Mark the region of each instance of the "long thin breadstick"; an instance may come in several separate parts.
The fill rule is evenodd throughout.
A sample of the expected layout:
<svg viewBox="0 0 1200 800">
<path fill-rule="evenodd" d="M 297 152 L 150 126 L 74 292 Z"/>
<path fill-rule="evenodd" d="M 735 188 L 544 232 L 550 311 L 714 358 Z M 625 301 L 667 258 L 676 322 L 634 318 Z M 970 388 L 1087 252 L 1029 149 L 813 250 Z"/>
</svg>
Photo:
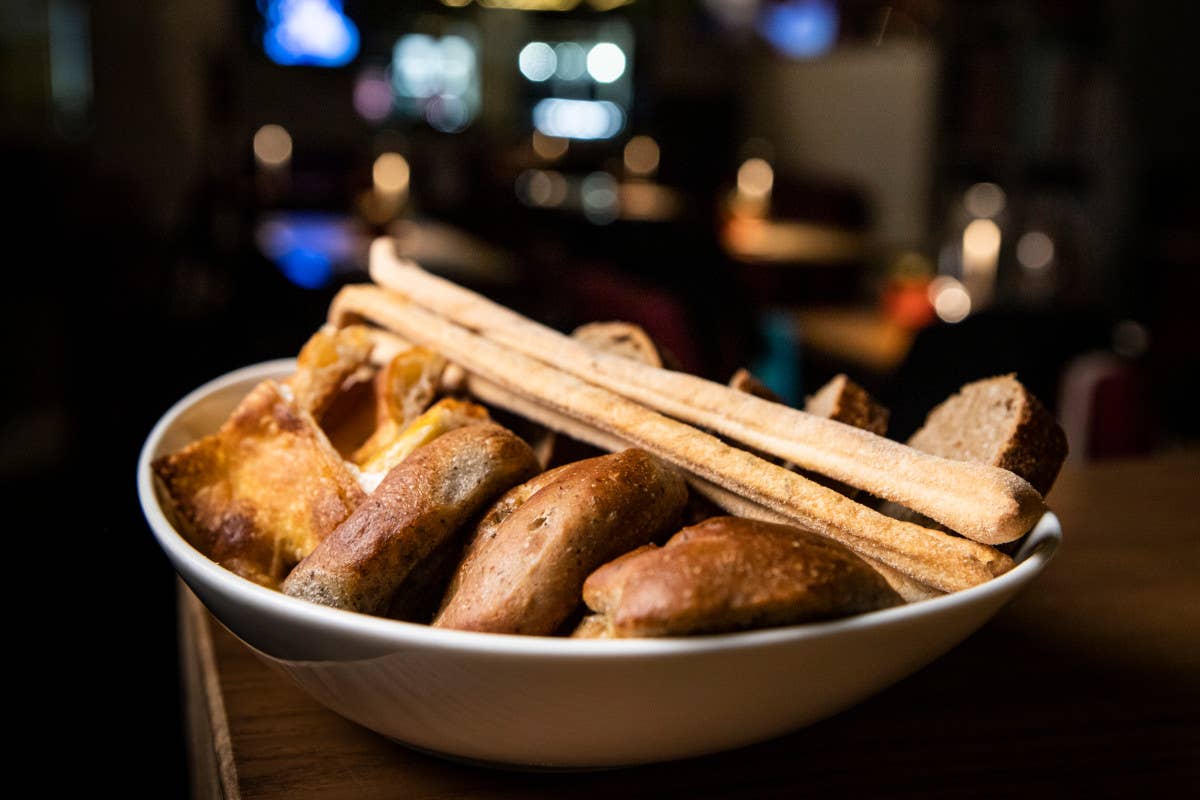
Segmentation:
<svg viewBox="0 0 1200 800">
<path fill-rule="evenodd" d="M 525 400 L 486 380 L 470 375 L 467 379 L 467 389 L 479 400 L 531 419 L 548 428 L 599 448 L 615 452 L 633 445 L 625 439 L 589 426 L 537 404 Z M 693 489 L 729 514 L 765 521 L 793 525 L 800 523 L 795 517 L 773 511 L 692 474 L 687 474 L 686 478 Z M 898 594 L 909 603 L 943 594 L 869 556 L 859 554 L 862 559 L 879 572 Z"/>
<path fill-rule="evenodd" d="M 602 449 L 614 452 L 632 446 L 629 442 L 522 399 L 490 382 L 475 376 L 462 376 L 467 390 L 481 401 L 531 419 L 549 429 Z M 691 474 L 685 476 L 693 489 L 730 514 L 770 522 L 797 525 L 797 519 L 773 511 Z M 918 582 L 907 575 L 868 556 L 860 556 L 881 574 L 904 600 L 912 602 L 938 596 L 941 592 Z M 379 365 L 385 364 L 394 354 L 412 345 L 391 332 L 372 327 L 367 331 L 374 344 L 370 358 Z M 460 383 L 458 377 L 448 379 L 452 383 Z"/>
<path fill-rule="evenodd" d="M 629 442 L 522 399 L 494 384 L 476 376 L 464 375 L 458 367 L 459 376 L 447 379 L 452 383 L 465 382 L 465 388 L 479 400 L 528 418 L 551 430 L 564 434 L 599 448 L 613 452 L 632 446 Z M 689 473 L 686 478 L 693 489 L 727 513 L 758 520 L 796 525 L 799 520 L 771 510 Z M 938 596 L 942 593 L 871 557 L 862 555 L 863 560 L 879 572 L 907 603 Z M 395 334 L 379 328 L 370 328 L 367 332 L 373 343 L 371 358 L 378 364 L 385 364 L 394 354 L 412 345 Z"/>
<path fill-rule="evenodd" d="M 1028 531 L 1045 510 L 1043 499 L 1029 483 L 1005 469 L 930 455 L 863 430 L 762 399 L 689 374 L 666 370 L 597 351 L 397 257 L 390 239 L 380 238 L 371 245 L 371 276 L 379 285 L 405 295 L 410 300 L 494 341 L 548 363 L 565 372 L 678 419 L 716 431 L 724 436 L 915 510 L 976 541 L 994 544 L 1015 540 Z"/>
<path fill-rule="evenodd" d="M 720 486 L 700 478 L 693 477 L 689 482 L 693 489 L 730 514 L 768 522 L 795 525 L 800 522 L 791 516 L 771 510 L 753 501 L 735 494 Z M 880 573 L 905 601 L 913 602 L 938 596 L 944 593 L 919 582 L 900 571 L 861 551 L 859 556 Z"/>
<path fill-rule="evenodd" d="M 436 349 L 450 360 L 536 406 L 545 407 L 642 448 L 679 467 L 778 512 L 794 517 L 808 528 L 877 559 L 926 584 L 945 591 L 953 591 L 983 582 L 1009 569 L 1013 561 L 995 549 L 884 516 L 837 493 L 698 430 L 473 333 L 445 319 L 376 287 L 354 286 L 343 288 L 331 306 L 330 319 L 336 324 L 363 317 L 395 332 L 404 338 Z"/>
</svg>

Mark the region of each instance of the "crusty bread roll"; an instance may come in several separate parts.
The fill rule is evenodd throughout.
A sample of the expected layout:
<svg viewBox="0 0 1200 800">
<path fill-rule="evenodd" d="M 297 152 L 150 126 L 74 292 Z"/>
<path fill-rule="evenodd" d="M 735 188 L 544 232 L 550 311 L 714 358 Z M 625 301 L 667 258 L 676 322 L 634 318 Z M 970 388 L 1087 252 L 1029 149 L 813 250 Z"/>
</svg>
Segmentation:
<svg viewBox="0 0 1200 800">
<path fill-rule="evenodd" d="M 590 608 L 603 615 L 603 620 L 589 619 L 578 636 L 647 637 L 715 633 L 841 617 L 900 604 L 901 599 L 877 572 L 842 545 L 795 527 L 735 517 L 716 517 L 677 532 L 665 546 L 628 554 L 600 568 L 585 580 L 583 597 Z"/>
<path fill-rule="evenodd" d="M 367 613 L 382 613 L 402 584 L 442 544 L 499 494 L 537 473 L 537 460 L 528 445 L 506 429 L 488 422 L 453 429 L 421 447 L 387 474 L 374 493 L 287 576 L 282 588 L 286 594 L 330 606 Z"/>
<path fill-rule="evenodd" d="M 561 467 L 549 480 L 537 480 L 534 492 L 522 486 L 485 517 L 453 581 L 434 626 L 469 630 L 540 635 L 551 635 L 578 606 L 583 581 L 594 568 L 670 530 L 677 523 L 688 494 L 683 479 L 676 470 L 642 450 L 633 449 L 585 460 Z"/>
</svg>

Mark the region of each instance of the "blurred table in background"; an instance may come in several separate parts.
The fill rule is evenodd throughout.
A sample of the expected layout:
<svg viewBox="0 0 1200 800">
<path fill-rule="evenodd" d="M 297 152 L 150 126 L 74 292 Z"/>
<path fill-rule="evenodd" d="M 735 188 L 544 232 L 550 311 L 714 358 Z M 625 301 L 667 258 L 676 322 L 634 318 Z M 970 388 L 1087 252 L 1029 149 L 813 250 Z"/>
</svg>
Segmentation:
<svg viewBox="0 0 1200 800">
<path fill-rule="evenodd" d="M 914 332 L 889 320 L 875 308 L 832 308 L 800 311 L 794 314 L 802 345 L 807 349 L 821 355 L 878 373 L 890 373 L 898 367 L 910 350 L 915 337 Z"/>
<path fill-rule="evenodd" d="M 1157 796 L 1200 783 L 1200 600 L 1197 595 L 1200 570 L 1200 449 L 1066 469 L 1049 499 L 1065 528 L 1065 543 L 1044 575 L 981 631 L 944 657 L 905 681 L 833 719 L 764 744 L 701 759 L 596 773 L 528 773 L 496 771 L 443 761 L 406 749 L 328 712 L 265 665 L 210 617 L 185 587 L 179 593 L 180 632 L 194 797 L 259 798 L 457 797 L 623 797 L 627 796 L 792 797 L 802 793 L 853 796 L 939 796 L 1006 797 L 1064 793 L 1069 796 Z"/>
</svg>

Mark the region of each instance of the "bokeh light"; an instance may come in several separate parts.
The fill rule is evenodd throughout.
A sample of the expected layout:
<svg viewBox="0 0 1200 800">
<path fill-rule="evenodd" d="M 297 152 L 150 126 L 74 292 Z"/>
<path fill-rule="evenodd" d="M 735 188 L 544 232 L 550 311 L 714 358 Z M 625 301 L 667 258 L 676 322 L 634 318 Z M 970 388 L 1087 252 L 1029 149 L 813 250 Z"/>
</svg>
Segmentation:
<svg viewBox="0 0 1200 800">
<path fill-rule="evenodd" d="M 548 161 L 553 161 L 562 157 L 567 153 L 569 146 L 569 139 L 546 135 L 535 129 L 532 136 L 532 148 L 537 156 Z"/>
<path fill-rule="evenodd" d="M 829 51 L 836 43 L 838 32 L 838 10 L 831 0 L 784 0 L 783 2 L 763 3 L 758 22 L 758 29 L 761 35 L 780 52 L 793 58 L 813 58 Z"/>
<path fill-rule="evenodd" d="M 545 98 L 536 103 L 532 111 L 534 127 L 543 134 L 554 137 L 584 140 L 593 140 L 610 138 L 618 134 L 624 126 L 624 114 L 620 107 L 609 101 L 595 101 L 558 98 Z"/>
<path fill-rule="evenodd" d="M 964 195 L 964 206 L 970 215 L 977 218 L 994 218 L 1004 211 L 1006 204 L 1006 194 L 1002 188 L 994 183 L 984 182 L 972 185 Z"/>
<path fill-rule="evenodd" d="M 578 80 L 584 76 L 587 66 L 587 54 L 581 45 L 575 42 L 564 42 L 555 46 L 554 50 L 557 65 L 555 75 L 559 80 L 570 81 Z"/>
<path fill-rule="evenodd" d="M 276 124 L 267 124 L 259 128 L 253 138 L 253 150 L 256 160 L 262 165 L 268 167 L 279 167 L 288 163 L 292 157 L 293 147 L 292 138 L 286 129 Z"/>
<path fill-rule="evenodd" d="M 356 79 L 353 91 L 353 104 L 356 111 L 362 118 L 370 122 L 381 122 L 391 114 L 393 106 L 393 96 L 391 86 L 385 70 L 378 68 L 363 69 Z"/>
<path fill-rule="evenodd" d="M 774 170 L 768 162 L 761 158 L 750 158 L 743 162 L 737 171 L 737 188 L 740 195 L 751 200 L 763 200 L 769 197 L 773 187 L 774 179 Z"/>
<path fill-rule="evenodd" d="M 588 51 L 586 62 L 588 72 L 594 80 L 600 83 L 611 83 L 617 80 L 624 74 L 626 66 L 626 56 L 622 49 L 614 43 L 608 42 L 599 42 Z"/>
<path fill-rule="evenodd" d="M 1024 268 L 1035 272 L 1044 270 L 1053 262 L 1055 254 L 1055 248 L 1053 240 L 1045 233 L 1038 231 L 1029 231 L 1021 236 L 1017 242 L 1016 253 L 1018 261 Z"/>
<path fill-rule="evenodd" d="M 263 36 L 263 50 L 271 60 L 283 66 L 303 66 L 336 67 L 349 63 L 358 53 L 360 41 L 359 28 L 344 14 L 341 0 L 267 0 L 261 7 L 266 26 Z"/>
<path fill-rule="evenodd" d="M 953 324 L 963 321 L 970 313 L 972 305 L 970 296 L 963 285 L 956 279 L 946 276 L 941 276 L 931 282 L 928 289 L 928 296 L 939 318 L 945 322 Z"/>
<path fill-rule="evenodd" d="M 631 175 L 645 177 L 654 174 L 658 168 L 660 160 L 660 149 L 657 143 L 651 136 L 639 135 L 631 138 L 627 143 L 624 149 L 623 156 L 625 167 Z"/>
<path fill-rule="evenodd" d="M 1001 231 L 997 224 L 989 219 L 976 219 L 967 225 L 963 234 L 963 246 L 964 264 L 994 263 L 998 256 L 1001 243 Z"/>
<path fill-rule="evenodd" d="M 516 188 L 517 197 L 525 204 L 536 207 L 559 207 L 566 199 L 568 191 L 567 180 L 562 173 L 550 170 L 527 170 L 517 177 Z"/>
<path fill-rule="evenodd" d="M 374 185 L 377 191 L 387 194 L 402 194 L 408 190 L 410 179 L 410 166 L 407 160 L 401 154 L 393 152 L 385 152 L 377 157 L 373 165 L 372 174 Z"/>
<path fill-rule="evenodd" d="M 618 185 L 613 176 L 606 172 L 593 172 L 584 178 L 581 187 L 581 196 L 584 213 L 588 220 L 595 224 L 609 224 L 619 216 L 619 204 Z"/>
<path fill-rule="evenodd" d="M 518 66 L 521 73 L 529 80 L 535 82 L 544 82 L 554 75 L 558 67 L 558 60 L 554 49 L 545 42 L 535 41 L 527 44 L 523 47 L 518 56 Z"/>
</svg>

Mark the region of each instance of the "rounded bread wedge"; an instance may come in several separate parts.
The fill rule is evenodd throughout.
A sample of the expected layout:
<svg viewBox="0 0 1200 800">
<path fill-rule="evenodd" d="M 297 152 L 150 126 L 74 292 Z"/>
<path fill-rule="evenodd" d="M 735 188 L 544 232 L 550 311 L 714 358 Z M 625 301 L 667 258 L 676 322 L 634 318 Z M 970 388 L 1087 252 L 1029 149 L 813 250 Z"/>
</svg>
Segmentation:
<svg viewBox="0 0 1200 800">
<path fill-rule="evenodd" d="M 653 637 L 726 632 L 836 618 L 901 604 L 902 600 L 877 572 L 842 545 L 792 526 L 734 517 L 715 517 L 677 532 L 663 547 L 632 553 L 600 568 L 585 580 L 583 595 L 588 607 L 604 616 L 588 624 L 612 637 Z"/>
<path fill-rule="evenodd" d="M 578 606 L 583 581 L 597 566 L 656 538 L 676 525 L 688 495 L 682 476 L 664 462 L 639 449 L 629 449 L 619 453 L 588 459 L 567 466 L 494 527 L 484 526 L 472 542 L 436 619 L 434 626 L 480 631 L 542 635 L 553 634 Z"/>
<path fill-rule="evenodd" d="M 405 580 L 443 543 L 505 490 L 537 473 L 538 463 L 529 445 L 504 428 L 489 422 L 453 429 L 414 451 L 409 457 L 391 470 L 367 500 L 305 558 L 284 581 L 283 593 L 325 605 L 367 613 L 382 613 Z"/>
</svg>

